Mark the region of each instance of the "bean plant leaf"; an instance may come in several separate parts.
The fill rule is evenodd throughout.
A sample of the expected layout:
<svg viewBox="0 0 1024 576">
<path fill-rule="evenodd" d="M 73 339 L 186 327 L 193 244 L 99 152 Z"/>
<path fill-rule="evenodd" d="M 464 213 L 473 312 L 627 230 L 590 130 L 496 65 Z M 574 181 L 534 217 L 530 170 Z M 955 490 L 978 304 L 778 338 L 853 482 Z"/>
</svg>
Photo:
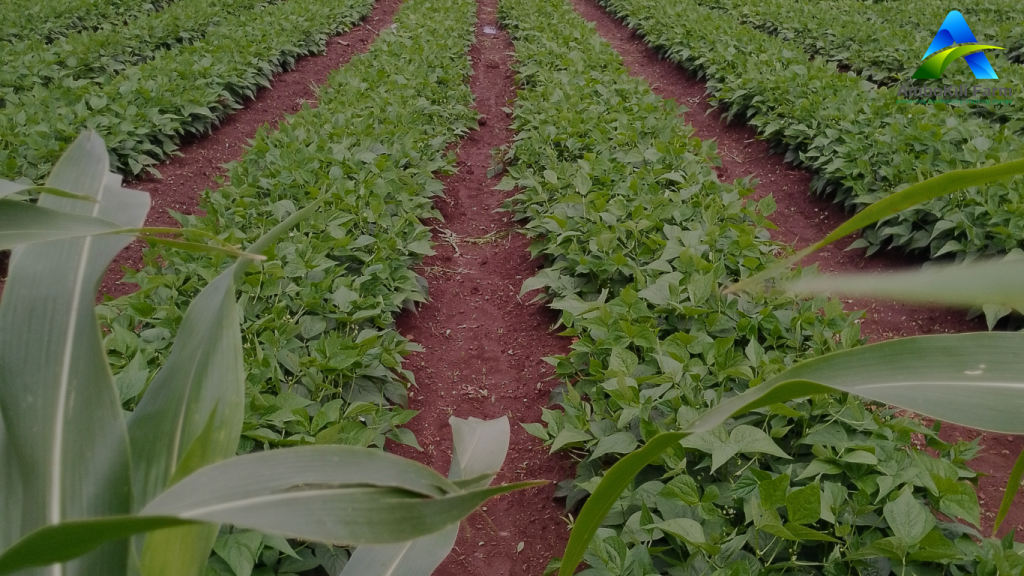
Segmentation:
<svg viewBox="0 0 1024 576">
<path fill-rule="evenodd" d="M 110 262 L 132 238 L 128 236 L 98 236 L 37 243 L 16 247 L 12 253 L 9 274 L 0 306 L 0 406 L 7 432 L 5 462 L 16 460 L 21 486 L 0 486 L 3 498 L 20 497 L 21 518 L 6 520 L 0 541 L 12 542 L 25 533 L 63 521 L 129 513 L 130 487 L 127 433 L 116 388 L 103 352 L 101 335 L 93 309 L 97 287 Z M 108 173 L 108 160 L 102 139 L 88 132 L 75 141 L 55 167 L 46 185 L 94 197 L 98 202 L 87 202 L 50 195 L 40 196 L 39 207 L 111 221 L 121 228 L 141 226 L 149 207 L 149 195 L 120 187 L 121 178 Z M 62 573 L 120 574 L 127 570 L 123 543 L 57 569 Z"/>
<path fill-rule="evenodd" d="M 572 531 L 559 572 L 559 576 L 569 576 L 579 564 L 592 538 L 621 493 L 638 473 L 665 450 L 691 434 L 706 432 L 726 422 L 730 417 L 779 403 L 838 390 L 905 408 L 946 421 L 998 432 L 1015 434 L 1024 432 L 1024 422 L 1019 417 L 1016 400 L 1024 391 L 1024 378 L 1013 361 L 1024 343 L 1024 335 L 1002 333 L 979 333 L 975 334 L 924 336 L 890 341 L 842 351 L 808 360 L 741 394 L 725 401 L 703 414 L 681 431 L 657 434 L 643 447 L 625 457 L 610 468 L 584 505 Z M 935 387 L 942 387 L 943 396 L 934 394 Z"/>
<path fill-rule="evenodd" d="M 883 507 L 883 514 L 886 521 L 892 529 L 896 536 L 900 538 L 909 545 L 917 544 L 934 527 L 936 521 L 934 515 L 919 502 L 909 491 L 905 491 L 900 496 Z"/>
</svg>

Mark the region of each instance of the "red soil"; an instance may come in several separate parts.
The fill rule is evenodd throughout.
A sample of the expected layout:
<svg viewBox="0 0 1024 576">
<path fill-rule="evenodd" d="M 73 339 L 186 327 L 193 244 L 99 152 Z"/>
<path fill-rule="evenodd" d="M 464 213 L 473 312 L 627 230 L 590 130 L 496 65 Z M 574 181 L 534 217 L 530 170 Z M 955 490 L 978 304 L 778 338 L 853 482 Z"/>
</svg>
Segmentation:
<svg viewBox="0 0 1024 576">
<path fill-rule="evenodd" d="M 510 118 L 503 110 L 515 97 L 514 76 L 509 65 L 512 44 L 496 22 L 496 0 L 482 0 L 478 9 L 477 42 L 470 51 L 474 72 L 471 82 L 481 120 L 479 128 L 464 139 L 458 149 L 458 174 L 443 178 L 446 197 L 436 201 L 445 221 L 433 223 L 437 254 L 426 259 L 420 271 L 429 281 L 430 300 L 415 313 L 402 316 L 397 323 L 401 333 L 424 347 L 424 352 L 411 357 L 405 366 L 415 373 L 418 386 L 411 392 L 410 406 L 421 413 L 407 425 L 424 449 L 423 453 L 404 446 L 392 446 L 393 451 L 445 472 L 451 460 L 450 416 L 487 418 L 508 415 L 512 428 L 511 446 L 497 482 L 543 479 L 554 482 L 573 476 L 573 462 L 561 455 L 549 456 L 541 441 L 527 434 L 519 424 L 540 421 L 540 407 L 548 404 L 552 371 L 540 358 L 568 352 L 569 341 L 549 330 L 558 317 L 542 304 L 528 304 L 517 297 L 523 281 L 537 273 L 541 262 L 530 260 L 527 238 L 515 232 L 509 214 L 496 212 L 505 197 L 494 189 L 501 177 L 488 178 L 492 149 L 511 142 Z M 455 550 L 435 572 L 436 576 L 539 576 L 551 558 L 562 554 L 568 534 L 564 506 L 553 499 L 554 483 L 496 499 L 464 521 Z"/>
<path fill-rule="evenodd" d="M 179 227 L 178 223 L 167 210 L 190 215 L 197 212 L 202 191 L 218 189 L 226 173 L 223 164 L 240 159 L 249 141 L 261 126 L 268 124 L 276 125 L 288 115 L 298 112 L 305 102 L 315 107 L 317 87 L 325 82 L 331 73 L 347 63 L 353 56 L 366 52 L 379 32 L 390 24 L 402 0 L 378 0 L 364 22 L 343 34 L 328 39 L 325 53 L 302 58 L 297 61 L 294 69 L 275 76 L 269 88 L 261 89 L 253 100 L 227 118 L 208 135 L 195 138 L 181 146 L 176 157 L 156 167 L 161 177 L 154 175 L 124 184 L 130 188 L 144 190 L 151 194 L 153 203 L 145 225 L 152 227 Z M 124 268 L 140 270 L 145 242 L 136 240 L 116 258 L 109 268 L 101 287 L 100 294 L 116 298 L 136 291 L 136 285 L 121 282 Z"/>
<path fill-rule="evenodd" d="M 685 118 L 694 128 L 698 138 L 717 141 L 722 163 L 719 175 L 723 181 L 753 175 L 759 180 L 754 200 L 772 194 L 779 208 L 770 218 L 779 229 L 772 236 L 798 250 L 825 236 L 848 217 L 837 203 L 809 194 L 810 172 L 785 163 L 783 155 L 771 153 L 768 143 L 758 138 L 756 131 L 748 125 L 725 123 L 719 110 L 708 103 L 706 84 L 670 61 L 661 59 L 640 37 L 592 0 L 572 0 L 575 7 L 622 56 L 632 75 L 647 80 L 657 94 L 687 107 Z M 866 310 L 861 332 L 872 341 L 926 334 L 983 331 L 987 328 L 981 319 L 967 320 L 964 311 L 868 299 L 845 300 L 847 310 Z M 946 424 L 940 436 L 947 441 L 970 440 L 980 436 L 984 451 L 970 465 L 982 475 L 978 492 L 983 509 L 983 528 L 990 530 L 1016 456 L 1024 449 L 1024 437 L 987 434 L 969 428 Z M 866 257 L 863 250 L 844 251 L 840 246 L 847 246 L 850 241 L 841 241 L 808 258 L 804 265 L 816 263 L 823 272 L 882 272 L 921 264 L 911 257 L 886 252 Z M 1014 528 L 1024 529 L 1024 504 L 1019 500 L 1000 528 L 1000 536 Z"/>
</svg>

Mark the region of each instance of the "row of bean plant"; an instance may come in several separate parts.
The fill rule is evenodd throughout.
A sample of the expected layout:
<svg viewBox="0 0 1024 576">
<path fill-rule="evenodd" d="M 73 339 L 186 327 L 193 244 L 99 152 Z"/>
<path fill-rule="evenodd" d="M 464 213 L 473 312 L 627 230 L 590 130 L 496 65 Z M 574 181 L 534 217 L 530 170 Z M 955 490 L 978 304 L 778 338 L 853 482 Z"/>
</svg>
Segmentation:
<svg viewBox="0 0 1024 576">
<path fill-rule="evenodd" d="M 713 102 L 725 109 L 727 118 L 746 120 L 791 161 L 814 171 L 813 191 L 830 195 L 849 208 L 858 209 L 916 181 L 958 169 L 988 165 L 1020 158 L 1024 151 L 1020 143 L 1020 124 L 1014 120 L 998 126 L 959 106 L 902 102 L 897 89 L 878 87 L 851 74 L 838 73 L 834 64 L 812 59 L 798 45 L 744 26 L 725 13 L 703 7 L 694 0 L 602 0 L 606 7 L 640 32 L 650 44 L 676 62 L 706 78 Z M 960 257 L 1006 252 L 1020 246 L 1024 233 L 1024 181 L 1020 178 L 964 191 L 908 209 L 865 231 L 854 246 L 867 246 L 870 253 L 885 245 L 937 257 L 950 253 Z"/>
<path fill-rule="evenodd" d="M 179 0 L 161 11 L 147 14 L 120 27 L 77 32 L 49 43 L 39 37 L 8 46 L 3 57 L 3 67 L 0 71 L 0 100 L 19 90 L 28 90 L 37 85 L 63 84 L 73 89 L 81 80 L 94 80 L 101 83 L 109 82 L 110 78 L 130 67 L 151 59 L 160 52 L 184 43 L 193 43 L 202 39 L 208 30 L 222 22 L 225 18 L 266 3 L 266 0 Z"/>
<path fill-rule="evenodd" d="M 7 96 L 4 108 L 0 108 L 0 178 L 42 181 L 67 145 L 86 127 L 96 130 L 107 143 L 118 171 L 135 176 L 174 153 L 184 135 L 205 133 L 268 83 L 276 73 L 291 67 L 298 57 L 324 50 L 327 38 L 350 28 L 368 14 L 374 0 L 293 0 L 258 6 L 225 17 L 220 24 L 207 30 L 203 40 L 161 52 L 147 62 L 129 67 L 106 82 L 81 81 L 67 85 L 40 85 Z"/>
<path fill-rule="evenodd" d="M 941 80 L 911 80 L 946 13 L 934 10 L 935 4 L 926 0 L 898 3 L 899 14 L 888 5 L 882 15 L 858 10 L 859 2 L 818 3 L 801 0 L 772 0 L 754 3 L 737 0 L 706 0 L 702 4 L 726 11 L 729 16 L 755 28 L 799 45 L 809 54 L 835 63 L 872 82 L 893 86 L 899 94 L 899 87 L 931 88 L 937 90 L 955 86 L 970 86 L 969 92 L 958 96 L 972 112 L 997 122 L 1016 120 L 1019 129 L 1024 122 L 1024 67 L 1008 59 L 1024 49 L 1024 29 L 1019 16 L 1000 13 L 991 14 L 989 19 L 976 17 L 984 11 L 971 9 L 964 13 L 972 29 L 982 43 L 1019 47 L 1005 51 L 987 51 L 987 56 L 999 76 L 998 81 L 977 81 L 966 63 L 960 62 L 945 71 Z M 985 90 L 996 87 L 1010 90 L 1006 97 L 987 98 Z M 922 13 L 933 15 L 932 22 L 926 25 L 916 25 Z M 993 26 L 978 26 L 994 19 Z M 972 100 L 997 100 L 975 104 Z"/>
<path fill-rule="evenodd" d="M 768 0 L 764 2 L 749 2 L 741 0 L 701 0 L 703 5 L 727 11 L 731 16 L 758 29 L 799 43 L 807 52 L 850 67 L 872 82 L 887 84 L 909 79 L 913 74 L 941 24 L 952 6 L 932 0 L 914 0 L 888 3 L 868 4 L 859 1 L 837 0 L 814 2 L 803 0 Z M 1001 77 L 1020 78 L 1020 67 L 1012 63 L 1024 50 L 1024 29 L 1020 25 L 1019 7 L 1007 0 L 993 0 L 964 6 L 963 13 L 971 29 L 982 42 L 1002 46 L 1007 50 L 987 53 Z"/>
<path fill-rule="evenodd" d="M 241 160 L 230 167 L 227 185 L 203 195 L 201 216 L 181 217 L 183 228 L 209 231 L 236 245 L 247 245 L 291 214 L 317 200 L 324 204 L 275 247 L 267 260 L 240 283 L 240 305 L 247 376 L 247 409 L 239 451 L 308 444 L 341 444 L 382 447 L 386 439 L 416 445 L 412 432 L 398 428 L 416 413 L 405 408 L 413 375 L 402 367 L 402 357 L 416 348 L 393 328 L 398 312 L 426 298 L 425 282 L 411 268 L 431 251 L 430 231 L 421 220 L 439 216 L 431 200 L 443 190 L 433 173 L 453 171 L 454 158 L 445 148 L 477 124 L 467 80 L 472 68 L 467 52 L 473 39 L 476 7 L 474 0 L 410 0 L 367 52 L 333 74 L 319 92 L 318 106 L 292 115 L 275 132 L 262 128 Z M 137 293 L 102 304 L 98 309 L 107 333 L 105 341 L 123 403 L 130 410 L 167 352 L 186 307 L 198 290 L 229 263 L 219 256 L 150 251 L 145 268 L 126 277 L 140 286 Z"/>
<path fill-rule="evenodd" d="M 508 204 L 534 241 L 531 250 L 547 264 L 522 290 L 545 289 L 573 345 L 570 354 L 551 359 L 564 383 L 553 394 L 560 409 L 543 411 L 543 422 L 524 426 L 556 450 L 570 452 L 578 461 L 576 477 L 559 486 L 571 510 L 590 494 L 608 466 L 659 432 L 678 428 L 723 399 L 754 386 L 801 359 L 860 344 L 859 327 L 836 300 L 797 300 L 781 294 L 722 295 L 723 286 L 770 265 L 782 250 L 765 232 L 774 201 L 743 202 L 751 190 L 749 181 L 719 182 L 713 148 L 695 137 L 675 105 L 656 96 L 645 83 L 630 76 L 615 52 L 561 0 L 502 0 L 499 16 L 514 38 L 519 88 L 514 114 L 515 142 L 504 156 L 508 173 L 499 188 L 519 190 Z M 945 444 L 917 421 L 842 395 L 821 395 L 805 401 L 778 404 L 686 441 L 641 473 L 610 513 L 587 553 L 588 575 L 890 574 L 984 574 L 993 576 L 1012 554 L 1001 542 L 975 543 L 980 511 L 967 462 L 978 450 L 972 443 Z M 939 454 L 935 458 L 911 443 L 917 433 Z M 965 523 L 937 520 L 935 510 Z"/>
<path fill-rule="evenodd" d="M 0 23 L 0 42 L 13 42 L 34 38 L 52 40 L 80 30 L 97 29 L 108 27 L 116 27 L 144 14 L 160 9 L 174 0 L 6 0 L 2 6 L 4 13 Z"/>
</svg>

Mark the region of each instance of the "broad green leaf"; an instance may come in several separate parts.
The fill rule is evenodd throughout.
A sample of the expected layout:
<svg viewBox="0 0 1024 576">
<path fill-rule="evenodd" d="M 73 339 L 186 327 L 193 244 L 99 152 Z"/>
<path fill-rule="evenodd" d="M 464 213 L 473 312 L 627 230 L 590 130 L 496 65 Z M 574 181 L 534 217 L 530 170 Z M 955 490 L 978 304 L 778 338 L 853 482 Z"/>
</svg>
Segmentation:
<svg viewBox="0 0 1024 576">
<path fill-rule="evenodd" d="M 1024 450 L 1022 450 L 1015 463 L 1008 478 L 1006 490 L 997 513 L 993 526 L 993 536 L 997 532 L 1003 521 L 1008 513 L 1018 491 L 1019 491 L 1022 479 L 1024 475 Z"/>
<path fill-rule="evenodd" d="M 790 476 L 787 474 L 782 474 L 772 479 L 763 481 L 758 483 L 758 493 L 761 504 L 766 510 L 773 510 L 786 504 L 786 498 L 790 482 Z"/>
<path fill-rule="evenodd" d="M 924 302 L 952 306 L 965 306 L 1000 305 L 1024 311 L 1024 261 L 977 262 L 957 265 L 933 265 L 921 270 L 880 274 L 842 274 L 805 276 L 786 287 L 801 294 L 828 293 L 840 295 L 881 298 L 913 302 Z"/>
<path fill-rule="evenodd" d="M 784 526 L 787 532 L 793 536 L 795 540 L 807 540 L 833 542 L 839 542 L 838 540 L 826 534 L 792 522 L 788 522 Z"/>
<path fill-rule="evenodd" d="M 251 531 L 237 531 L 232 533 L 217 535 L 216 542 L 213 547 L 216 554 L 222 558 L 238 576 L 250 576 L 257 560 L 257 556 L 263 542 L 263 537 L 259 532 Z M 178 573 L 201 573 L 205 563 L 196 572 L 186 572 L 182 568 Z"/>
<path fill-rule="evenodd" d="M 636 439 L 631 432 L 617 432 L 610 435 L 600 438 L 589 457 L 594 460 L 602 455 L 610 453 L 623 454 L 631 452 L 637 445 Z"/>
<path fill-rule="evenodd" d="M 64 210 L 48 208 L 44 205 L 10 200 L 0 200 L 0 250 L 10 249 L 16 246 L 55 240 L 112 234 L 142 236 L 151 242 L 193 252 L 207 252 L 224 254 L 235 257 L 245 255 L 241 251 L 231 247 L 197 243 L 159 237 L 152 234 L 181 234 L 182 230 L 174 229 L 128 227 L 88 214 L 69 212 Z M 63 194 L 57 196 L 67 198 L 73 195 Z"/>
<path fill-rule="evenodd" d="M 612 466 L 605 474 L 598 486 L 584 504 L 571 532 L 558 574 L 562 576 L 571 576 L 576 570 L 597 531 L 624 489 L 628 486 L 639 471 L 652 462 L 665 450 L 676 444 L 690 433 L 709 429 L 715 427 L 706 421 L 703 430 L 691 428 L 688 432 L 672 432 L 659 434 L 649 440 L 642 448 L 627 455 Z M 729 416 L 725 416 L 717 424 L 724 422 Z"/>
<path fill-rule="evenodd" d="M 856 450 L 843 454 L 840 459 L 844 462 L 858 464 L 874 465 L 878 464 L 878 458 L 873 454 L 869 452 L 861 450 Z"/>
<path fill-rule="evenodd" d="M 186 311 L 169 357 L 128 420 L 128 427 L 132 457 L 135 509 L 139 510 L 176 481 L 207 465 L 229 458 L 235 454 L 244 416 L 245 376 L 239 320 L 235 304 L 234 266 L 225 271 L 201 291 Z M 175 569 L 195 574 L 204 567 L 217 534 L 217 526 L 201 525 L 159 531 L 146 536 L 141 555 L 141 565 L 146 575 L 172 574 Z"/>
<path fill-rule="evenodd" d="M 1020 418 L 1024 388 L 1024 375 L 1017 358 L 1024 346 L 1024 335 L 1013 333 L 975 333 L 971 334 L 922 336 L 888 341 L 829 354 L 805 361 L 781 373 L 769 381 L 723 403 L 713 410 L 739 412 L 763 406 L 773 398 L 795 398 L 825 391 L 829 388 L 847 392 L 906 409 L 941 420 L 981 429 L 1010 434 L 1024 433 L 1024 419 Z"/>
<path fill-rule="evenodd" d="M 457 523 L 438 532 L 412 540 L 396 544 L 359 546 L 339 576 L 429 576 L 449 554 L 457 539 L 459 527 Z"/>
<path fill-rule="evenodd" d="M 816 522 L 821 516 L 821 492 L 819 483 L 815 482 L 792 491 L 784 498 L 789 522 L 796 524 L 808 524 Z"/>
<path fill-rule="evenodd" d="M 0 555 L 0 575 L 29 568 L 70 561 L 96 548 L 106 542 L 125 539 L 135 534 L 177 526 L 189 525 L 195 522 L 173 517 L 116 516 L 112 517 L 68 521 L 43 527 L 29 534 Z"/>
<path fill-rule="evenodd" d="M 185 476 L 204 466 L 234 455 L 244 413 L 244 368 L 242 364 L 242 344 L 234 292 L 234 266 L 224 272 L 199 293 L 186 312 L 167 361 L 151 382 L 144 396 L 127 422 L 132 449 L 133 476 L 136 508 L 140 509 L 169 486 L 173 479 Z M 198 448 L 203 455 L 195 454 L 187 469 L 178 470 L 187 453 Z M 206 446 L 195 446 L 200 438 Z M 207 428 L 212 430 L 212 434 L 202 435 Z"/>
<path fill-rule="evenodd" d="M 0 179 L 0 198 L 1 198 L 21 192 L 32 186 L 20 184 L 4 179 Z"/>
<path fill-rule="evenodd" d="M 883 516 L 896 536 L 911 545 L 916 544 L 935 526 L 935 516 L 919 502 L 914 497 L 910 491 L 904 491 L 898 498 L 886 504 L 883 508 Z"/>
<path fill-rule="evenodd" d="M 132 238 L 127 236 L 99 236 L 44 242 L 17 247 L 12 253 L 8 280 L 0 304 L 0 407 L 7 430 L 5 460 L 16 459 L 21 478 L 21 518 L 4 521 L 5 543 L 51 523 L 130 513 L 130 483 L 127 433 L 117 391 L 104 355 L 100 332 L 93 309 L 97 287 L 109 263 Z M 107 174 L 108 164 L 103 142 L 91 132 L 76 140 L 55 167 L 46 185 L 97 198 L 91 203 L 49 195 L 40 196 L 39 207 L 109 220 L 121 227 L 140 227 L 149 208 L 148 194 L 120 188 L 120 177 Z M 122 574 L 127 569 L 124 544 L 115 544 L 56 570 L 61 574 Z M 19 491 L 0 486 L 5 499 Z"/>
<path fill-rule="evenodd" d="M 479 488 L 489 485 L 503 464 L 508 450 L 510 438 L 510 429 L 507 417 L 486 421 L 475 418 L 463 419 L 452 416 L 449 420 L 453 436 L 453 455 L 448 478 L 453 481 L 481 478 L 477 484 L 465 488 Z"/>
<path fill-rule="evenodd" d="M 0 250 L 6 250 L 21 245 L 45 241 L 86 236 L 111 232 L 125 227 L 88 213 L 77 213 L 61 209 L 49 208 L 43 205 L 11 200 L 0 200 Z M 84 206 L 81 201 L 74 201 Z"/>
<path fill-rule="evenodd" d="M 451 416 L 449 422 L 452 428 L 453 440 L 452 461 L 448 478 L 453 481 L 470 480 L 468 484 L 460 484 L 464 488 L 482 488 L 488 486 L 505 460 L 510 440 L 510 429 L 507 417 L 486 421 L 474 418 L 466 420 Z M 362 546 L 357 549 L 340 576 L 430 576 L 450 552 L 458 536 L 459 526 L 455 524 L 439 532 L 399 544 Z"/>
<path fill-rule="evenodd" d="M 295 213 L 254 243 L 247 258 L 223 272 L 201 292 L 189 306 L 178 332 L 176 342 L 164 367 L 157 374 L 129 421 L 129 431 L 133 457 L 136 509 L 140 509 L 174 482 L 205 466 L 231 457 L 235 453 L 244 415 L 245 376 L 240 328 L 235 296 L 235 282 L 250 262 L 284 234 L 322 205 L 321 199 Z M 180 571 L 197 574 L 205 564 L 218 533 L 217 525 L 200 525 L 158 531 L 146 537 L 141 556 L 141 567 L 147 576 L 172 576 Z"/>
<path fill-rule="evenodd" d="M 770 454 L 782 458 L 787 459 L 791 458 L 788 454 L 781 450 L 769 436 L 763 430 L 746 425 L 741 425 L 734 428 L 730 433 L 730 443 L 736 446 L 738 451 L 744 453 L 761 453 Z"/>
<path fill-rule="evenodd" d="M 952 483 L 949 487 L 944 487 L 938 506 L 939 511 L 951 518 L 960 518 L 979 528 L 981 509 L 974 486 L 965 481 Z"/>
<path fill-rule="evenodd" d="M 401 542 L 436 532 L 463 518 L 489 497 L 537 484 L 529 482 L 463 492 L 455 485 L 426 466 L 389 454 L 369 449 L 344 446 L 315 446 L 265 452 L 236 457 L 204 468 L 177 483 L 154 500 L 141 512 L 145 515 L 170 515 L 216 523 L 225 523 L 295 538 L 349 544 L 375 544 Z M 315 524 L 308 521 L 312 516 L 323 519 Z"/>
<path fill-rule="evenodd" d="M 686 518 L 672 518 L 662 522 L 644 526 L 645 529 L 659 529 L 667 533 L 672 535 L 688 544 L 696 546 L 700 546 L 706 543 L 706 538 L 702 526 L 694 520 Z"/>
<path fill-rule="evenodd" d="M 550 451 L 552 453 L 569 444 L 577 442 L 584 442 L 594 439 L 591 435 L 586 432 L 572 426 L 566 425 L 559 433 L 553 441 Z"/>
<path fill-rule="evenodd" d="M 664 497 L 676 499 L 691 506 L 697 506 L 700 502 L 700 497 L 698 488 L 695 480 L 691 476 L 682 475 L 674 478 L 660 491 L 660 495 Z"/>
<path fill-rule="evenodd" d="M 835 229 L 823 239 L 757 274 L 734 285 L 728 290 L 732 292 L 749 289 L 773 277 L 808 255 L 854 232 L 908 208 L 935 198 L 951 194 L 959 190 L 1009 178 L 1016 175 L 1024 174 L 1024 159 L 982 168 L 967 169 L 945 173 L 910 186 L 870 205 Z"/>
</svg>

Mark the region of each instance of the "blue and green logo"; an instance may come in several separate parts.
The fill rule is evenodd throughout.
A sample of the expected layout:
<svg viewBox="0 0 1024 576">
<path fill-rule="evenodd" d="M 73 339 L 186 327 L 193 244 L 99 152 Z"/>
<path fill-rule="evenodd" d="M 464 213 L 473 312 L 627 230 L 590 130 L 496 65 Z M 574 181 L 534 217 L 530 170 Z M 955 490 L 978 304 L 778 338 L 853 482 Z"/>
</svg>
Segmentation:
<svg viewBox="0 0 1024 576">
<path fill-rule="evenodd" d="M 951 63 L 961 57 L 966 61 L 977 79 L 999 79 L 983 50 L 1003 50 L 1001 47 L 979 44 L 960 11 L 951 11 L 947 16 L 923 58 L 923 62 L 911 78 L 918 79 L 938 79 Z"/>
</svg>

